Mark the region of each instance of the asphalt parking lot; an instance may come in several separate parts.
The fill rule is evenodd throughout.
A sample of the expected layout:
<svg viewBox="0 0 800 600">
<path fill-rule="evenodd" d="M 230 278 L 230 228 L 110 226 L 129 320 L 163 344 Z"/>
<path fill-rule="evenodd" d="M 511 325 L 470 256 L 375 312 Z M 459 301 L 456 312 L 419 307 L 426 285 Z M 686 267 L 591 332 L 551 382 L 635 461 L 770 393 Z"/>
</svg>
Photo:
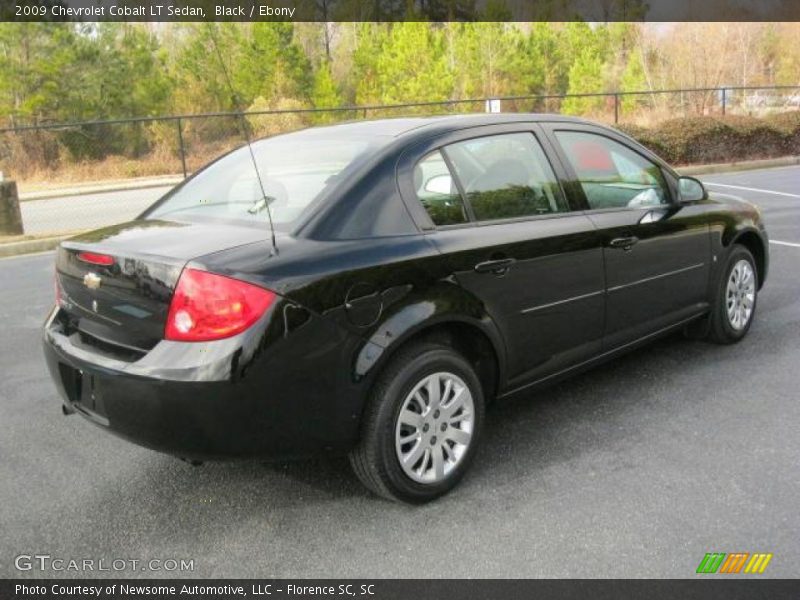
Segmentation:
<svg viewBox="0 0 800 600">
<path fill-rule="evenodd" d="M 210 464 L 197 468 L 119 440 L 78 417 L 63 418 L 40 351 L 39 329 L 52 300 L 52 257 L 48 254 L 0 260 L 0 372 L 0 577 L 81 575 L 73 572 L 17 572 L 13 560 L 19 554 L 44 554 L 67 559 L 194 559 L 194 572 L 102 573 L 128 576 L 266 577 L 691 577 L 706 552 L 771 552 L 774 556 L 763 578 L 800 576 L 800 182 L 800 166 L 705 177 L 712 190 L 741 196 L 762 206 L 771 238 L 771 275 L 759 299 L 757 318 L 745 342 L 725 348 L 671 337 L 536 395 L 497 405 L 490 411 L 484 445 L 470 474 L 452 495 L 425 507 L 400 506 L 369 496 L 341 458 L 269 466 L 257 462 Z"/>
</svg>

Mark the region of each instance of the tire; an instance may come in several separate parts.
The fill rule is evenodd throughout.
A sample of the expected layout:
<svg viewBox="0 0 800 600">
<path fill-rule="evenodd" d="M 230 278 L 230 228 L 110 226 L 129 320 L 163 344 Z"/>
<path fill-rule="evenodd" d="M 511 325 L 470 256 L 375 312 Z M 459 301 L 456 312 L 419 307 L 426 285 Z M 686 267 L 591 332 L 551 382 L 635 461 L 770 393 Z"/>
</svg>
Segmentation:
<svg viewBox="0 0 800 600">
<path fill-rule="evenodd" d="M 748 332 L 755 316 L 759 283 L 758 274 L 752 254 L 742 245 L 734 245 L 729 255 L 721 276 L 717 283 L 709 320 L 707 339 L 712 342 L 720 344 L 731 344 L 740 341 Z M 738 318 L 733 317 L 728 308 L 732 305 L 749 307 L 749 312 L 745 309 L 739 312 Z M 745 277 L 738 283 L 732 280 L 736 278 L 735 272 L 738 268 L 739 278 L 743 272 Z"/>
<path fill-rule="evenodd" d="M 349 455 L 353 470 L 364 485 L 378 495 L 391 500 L 416 504 L 428 502 L 448 492 L 459 482 L 471 464 L 480 440 L 484 415 L 484 398 L 481 384 L 471 365 L 449 346 L 432 342 L 418 342 L 400 350 L 380 374 L 370 394 L 363 419 L 360 443 Z M 440 404 L 428 391 L 440 390 Z M 401 465 L 401 456 L 406 458 L 406 466 Z"/>
</svg>

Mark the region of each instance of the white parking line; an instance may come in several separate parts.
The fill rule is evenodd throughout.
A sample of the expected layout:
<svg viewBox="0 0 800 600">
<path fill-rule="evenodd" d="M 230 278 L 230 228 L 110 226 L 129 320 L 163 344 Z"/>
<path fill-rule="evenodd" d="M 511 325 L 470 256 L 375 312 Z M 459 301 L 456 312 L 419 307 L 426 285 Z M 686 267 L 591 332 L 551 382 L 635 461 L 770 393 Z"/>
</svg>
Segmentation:
<svg viewBox="0 0 800 600">
<path fill-rule="evenodd" d="M 800 243 L 794 243 L 782 241 L 773 240 L 769 240 L 769 243 L 773 244 L 800 248 Z"/>
<path fill-rule="evenodd" d="M 713 182 L 704 182 L 706 185 L 722 187 L 743 190 L 789 197 L 796 198 L 800 199 L 800 195 L 783 192 L 761 189 L 734 185 L 717 183 Z"/>
</svg>

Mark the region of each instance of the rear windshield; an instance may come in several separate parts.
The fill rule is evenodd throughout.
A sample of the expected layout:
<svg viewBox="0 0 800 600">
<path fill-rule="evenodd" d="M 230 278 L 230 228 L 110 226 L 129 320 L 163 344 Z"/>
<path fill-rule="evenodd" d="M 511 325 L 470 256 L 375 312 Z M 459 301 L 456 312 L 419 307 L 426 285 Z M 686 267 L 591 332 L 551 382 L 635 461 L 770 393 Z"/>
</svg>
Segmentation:
<svg viewBox="0 0 800 600">
<path fill-rule="evenodd" d="M 391 138 L 380 136 L 363 137 L 325 136 L 324 129 L 314 129 L 253 142 L 252 148 L 258 167 L 258 176 L 247 146 L 238 149 L 207 166 L 182 186 L 173 191 L 145 214 L 145 218 L 182 218 L 191 220 L 192 216 L 267 222 L 267 204 L 276 229 L 287 230 L 322 200 L 327 192 L 368 160 L 378 148 L 386 144 Z M 259 175 L 263 186 L 266 200 L 259 184 Z"/>
</svg>

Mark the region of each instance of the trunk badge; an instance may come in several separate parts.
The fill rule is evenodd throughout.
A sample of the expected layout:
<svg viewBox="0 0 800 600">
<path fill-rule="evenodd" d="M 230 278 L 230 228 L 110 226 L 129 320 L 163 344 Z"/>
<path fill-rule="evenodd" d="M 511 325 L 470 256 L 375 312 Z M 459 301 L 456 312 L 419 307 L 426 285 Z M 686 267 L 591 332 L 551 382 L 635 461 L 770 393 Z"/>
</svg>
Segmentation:
<svg viewBox="0 0 800 600">
<path fill-rule="evenodd" d="M 90 289 L 95 290 L 99 288 L 102 282 L 101 277 L 91 271 L 85 275 L 83 279 L 83 283 L 86 287 Z"/>
<path fill-rule="evenodd" d="M 98 304 L 97 300 L 92 300 L 92 309 L 96 314 L 98 311 Z"/>
</svg>

